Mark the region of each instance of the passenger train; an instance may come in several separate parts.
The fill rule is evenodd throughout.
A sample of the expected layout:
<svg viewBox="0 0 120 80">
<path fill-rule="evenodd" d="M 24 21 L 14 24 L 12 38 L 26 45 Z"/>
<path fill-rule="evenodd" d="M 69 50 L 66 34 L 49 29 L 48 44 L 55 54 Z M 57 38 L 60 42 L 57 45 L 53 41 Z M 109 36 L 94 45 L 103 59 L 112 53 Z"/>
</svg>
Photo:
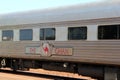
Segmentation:
<svg viewBox="0 0 120 80">
<path fill-rule="evenodd" d="M 78 5 L 59 8 L 52 9 L 38 10 L 31 11 L 25 12 L 13 13 L 2 15 L 0 15 L 0 67 L 8 67 L 14 70 L 14 71 L 19 70 L 29 70 L 29 68 L 40 68 L 49 70 L 64 71 L 76 73 L 83 75 L 94 77 L 95 77 L 101 80 L 116 80 L 120 79 L 120 1 L 116 0 L 112 0 L 107 2 L 107 1 L 95 3 L 84 5 Z"/>
</svg>

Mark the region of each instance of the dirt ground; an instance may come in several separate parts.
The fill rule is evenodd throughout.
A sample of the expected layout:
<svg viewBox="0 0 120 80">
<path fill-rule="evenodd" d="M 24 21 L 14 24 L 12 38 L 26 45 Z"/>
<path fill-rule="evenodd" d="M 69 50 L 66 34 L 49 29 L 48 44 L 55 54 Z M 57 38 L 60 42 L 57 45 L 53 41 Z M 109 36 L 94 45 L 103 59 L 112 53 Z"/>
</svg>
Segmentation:
<svg viewBox="0 0 120 80">
<path fill-rule="evenodd" d="M 55 75 L 68 77 L 77 78 L 83 79 L 86 80 L 96 80 L 94 79 L 93 79 L 90 77 L 80 75 L 72 73 L 65 72 L 51 71 L 46 70 L 42 69 L 30 69 L 30 72 L 44 74 Z"/>
<path fill-rule="evenodd" d="M 0 72 L 0 80 L 51 80 L 49 79 L 41 78 L 37 77 L 27 76 L 19 75 L 7 73 L 4 73 Z"/>
<path fill-rule="evenodd" d="M 51 71 L 40 69 L 29 69 L 31 70 L 26 72 L 38 73 L 43 74 L 55 75 L 62 76 L 71 77 L 78 78 L 86 80 L 96 80 L 91 78 L 92 77 L 88 77 L 76 74 L 64 72 Z M 0 80 L 51 80 L 49 79 L 37 77 L 29 76 L 20 75 L 12 74 L 8 73 L 10 74 L 6 73 L 0 72 Z M 7 68 L 7 70 L 8 70 L 8 69 Z"/>
</svg>

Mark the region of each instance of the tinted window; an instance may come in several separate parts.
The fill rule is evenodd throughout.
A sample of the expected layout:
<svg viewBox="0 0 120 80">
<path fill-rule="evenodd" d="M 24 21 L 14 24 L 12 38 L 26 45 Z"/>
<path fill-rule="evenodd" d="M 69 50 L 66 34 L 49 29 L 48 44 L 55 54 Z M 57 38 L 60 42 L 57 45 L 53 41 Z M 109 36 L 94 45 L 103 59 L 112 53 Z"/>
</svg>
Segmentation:
<svg viewBox="0 0 120 80">
<path fill-rule="evenodd" d="M 87 27 L 72 27 L 68 28 L 68 40 L 83 40 L 87 39 Z"/>
<path fill-rule="evenodd" d="M 13 30 L 5 30 L 3 31 L 2 32 L 2 40 L 4 41 L 8 41 L 13 40 Z"/>
<path fill-rule="evenodd" d="M 42 28 L 44 29 L 40 29 L 40 40 L 55 40 L 55 28 Z"/>
<path fill-rule="evenodd" d="M 105 25 L 103 26 L 99 26 L 98 29 L 98 39 L 120 39 L 120 26 L 118 25 Z"/>
<path fill-rule="evenodd" d="M 32 29 L 22 29 L 24 30 L 20 30 L 20 40 L 32 40 L 33 37 L 33 33 Z"/>
</svg>

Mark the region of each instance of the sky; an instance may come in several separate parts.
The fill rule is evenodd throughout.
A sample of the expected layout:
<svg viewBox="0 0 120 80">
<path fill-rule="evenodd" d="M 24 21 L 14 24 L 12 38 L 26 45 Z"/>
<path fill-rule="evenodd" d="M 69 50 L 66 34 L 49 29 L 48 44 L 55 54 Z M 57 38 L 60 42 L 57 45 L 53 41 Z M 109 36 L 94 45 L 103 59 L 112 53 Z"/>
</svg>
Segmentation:
<svg viewBox="0 0 120 80">
<path fill-rule="evenodd" d="M 17 12 L 21 12 L 25 11 L 36 10 L 44 9 L 53 8 L 62 7 L 71 5 L 84 4 L 98 1 L 102 1 L 100 0 L 1 0 L 0 3 L 0 14 L 5 14 Z"/>
</svg>

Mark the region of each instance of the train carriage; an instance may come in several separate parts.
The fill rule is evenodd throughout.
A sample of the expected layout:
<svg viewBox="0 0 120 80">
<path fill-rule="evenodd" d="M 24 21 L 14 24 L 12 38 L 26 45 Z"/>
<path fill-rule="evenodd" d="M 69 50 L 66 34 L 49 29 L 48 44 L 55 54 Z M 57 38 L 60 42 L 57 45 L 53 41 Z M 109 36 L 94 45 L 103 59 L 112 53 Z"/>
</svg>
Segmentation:
<svg viewBox="0 0 120 80">
<path fill-rule="evenodd" d="M 108 2 L 102 2 L 85 5 L 70 6 L 70 7 L 63 8 L 59 8 L 47 10 L 34 11 L 19 13 L 8 14 L 4 15 L 0 15 L 0 62 L 1 62 L 0 66 L 3 67 L 9 67 L 13 69 L 14 70 L 23 70 L 31 68 L 41 68 L 50 70 L 65 71 L 72 72 L 76 72 L 80 74 L 94 77 L 101 78 L 106 80 L 115 79 L 115 78 L 119 79 L 120 56 L 119 51 L 120 53 L 120 9 L 119 11 L 120 5 L 120 1 L 110 1 Z M 111 77 L 109 76 L 112 75 Z"/>
</svg>

